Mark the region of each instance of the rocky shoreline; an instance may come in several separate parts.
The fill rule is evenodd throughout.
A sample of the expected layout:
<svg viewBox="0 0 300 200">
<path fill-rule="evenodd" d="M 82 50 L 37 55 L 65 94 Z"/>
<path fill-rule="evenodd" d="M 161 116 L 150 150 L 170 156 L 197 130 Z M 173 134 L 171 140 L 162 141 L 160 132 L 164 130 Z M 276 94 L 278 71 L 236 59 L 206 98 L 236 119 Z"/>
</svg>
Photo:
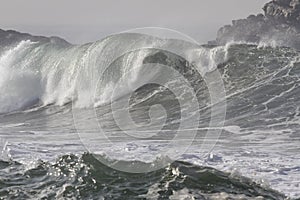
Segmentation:
<svg viewBox="0 0 300 200">
<path fill-rule="evenodd" d="M 250 15 L 247 19 L 233 20 L 231 25 L 227 25 L 219 29 L 216 40 L 214 41 L 210 41 L 209 44 L 219 45 L 223 45 L 229 42 L 242 42 L 259 43 L 263 43 L 267 45 L 286 46 L 294 48 L 300 50 L 300 0 L 274 0 L 266 4 L 265 4 L 263 8 L 264 14 Z"/>
</svg>

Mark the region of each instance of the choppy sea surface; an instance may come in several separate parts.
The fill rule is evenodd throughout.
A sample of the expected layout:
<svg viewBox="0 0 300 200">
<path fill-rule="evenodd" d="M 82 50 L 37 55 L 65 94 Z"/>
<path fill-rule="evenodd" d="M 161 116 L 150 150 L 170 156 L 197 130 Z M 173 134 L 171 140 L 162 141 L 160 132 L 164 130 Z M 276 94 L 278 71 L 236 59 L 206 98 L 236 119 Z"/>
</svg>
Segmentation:
<svg viewBox="0 0 300 200">
<path fill-rule="evenodd" d="M 1 149 L 0 174 L 0 199 L 289 199 L 300 199 L 300 53 L 290 48 L 261 46 L 253 44 L 229 44 L 225 46 L 202 46 L 184 41 L 172 39 L 163 39 L 141 34 L 126 33 L 108 37 L 98 42 L 82 45 L 68 45 L 53 41 L 48 42 L 24 40 L 0 47 L 0 145 Z"/>
</svg>

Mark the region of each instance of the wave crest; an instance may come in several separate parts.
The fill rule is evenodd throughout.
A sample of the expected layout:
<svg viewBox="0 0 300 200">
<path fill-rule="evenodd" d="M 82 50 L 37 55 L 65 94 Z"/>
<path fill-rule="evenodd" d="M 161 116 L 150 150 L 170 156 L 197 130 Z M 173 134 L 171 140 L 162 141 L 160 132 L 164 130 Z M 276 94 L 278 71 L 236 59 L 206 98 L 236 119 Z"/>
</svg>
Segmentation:
<svg viewBox="0 0 300 200">
<path fill-rule="evenodd" d="M 124 74 L 128 69 L 141 64 L 151 53 L 145 49 L 171 49 L 178 52 L 178 56 L 183 52 L 191 57 L 191 61 L 197 62 L 202 68 L 203 73 L 216 68 L 217 64 L 224 61 L 226 52 L 226 47 L 217 47 L 210 49 L 206 48 L 180 40 L 173 40 L 161 39 L 146 35 L 130 33 L 114 35 L 97 42 L 83 45 L 66 45 L 65 43 L 38 41 L 23 40 L 16 45 L 9 46 L 6 51 L 2 53 L 0 60 L 0 68 L 1 72 L 0 85 L 0 92 L 5 95 L 0 97 L 0 113 L 4 113 L 23 109 L 37 104 L 42 105 L 52 104 L 63 105 L 75 99 L 75 105 L 79 107 L 88 107 L 98 105 L 106 102 L 114 86 L 113 77 L 106 78 L 100 88 L 101 91 L 95 96 L 97 84 L 108 66 L 115 61 L 119 57 L 118 53 L 127 51 L 128 55 L 123 60 L 119 72 L 113 72 Z M 140 81 L 150 79 L 156 74 L 153 73 L 142 74 L 141 70 L 137 67 L 129 85 L 141 85 Z M 119 91 L 120 95 L 126 94 L 126 88 L 122 88 L 123 91 Z M 141 51 L 136 55 L 130 53 L 137 50 Z M 135 49 L 137 45 L 141 49 Z"/>
</svg>

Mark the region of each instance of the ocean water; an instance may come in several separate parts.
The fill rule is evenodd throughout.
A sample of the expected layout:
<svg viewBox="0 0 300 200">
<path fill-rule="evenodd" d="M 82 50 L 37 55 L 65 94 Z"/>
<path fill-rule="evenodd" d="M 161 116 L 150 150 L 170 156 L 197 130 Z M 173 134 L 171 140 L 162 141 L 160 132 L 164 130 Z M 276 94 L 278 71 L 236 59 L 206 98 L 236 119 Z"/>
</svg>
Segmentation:
<svg viewBox="0 0 300 200">
<path fill-rule="evenodd" d="M 105 38 L 97 42 L 83 45 L 62 44 L 54 39 L 49 41 L 33 41 L 27 39 L 1 46 L 0 57 L 0 143 L 1 150 L 0 173 L 0 199 L 289 199 L 300 198 L 300 86 L 300 53 L 294 49 L 283 47 L 271 47 L 254 44 L 233 43 L 223 46 L 202 46 L 182 40 L 174 39 L 163 39 L 143 34 L 123 33 Z"/>
</svg>

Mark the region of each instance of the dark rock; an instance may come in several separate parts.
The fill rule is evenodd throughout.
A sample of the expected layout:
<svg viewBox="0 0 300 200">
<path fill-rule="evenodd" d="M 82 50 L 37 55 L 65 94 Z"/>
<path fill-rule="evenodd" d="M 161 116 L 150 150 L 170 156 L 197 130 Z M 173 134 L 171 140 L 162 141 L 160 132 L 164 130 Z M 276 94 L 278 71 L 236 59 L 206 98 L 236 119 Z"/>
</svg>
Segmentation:
<svg viewBox="0 0 300 200">
<path fill-rule="evenodd" d="M 274 0 L 264 5 L 263 9 L 265 14 L 251 15 L 246 19 L 233 20 L 231 25 L 227 25 L 219 29 L 216 40 L 208 43 L 211 44 L 217 44 L 222 45 L 232 41 L 239 42 L 251 42 L 255 43 L 264 42 L 269 42 L 275 41 L 276 44 L 280 46 L 287 46 L 295 48 L 300 50 L 300 0 Z"/>
<path fill-rule="evenodd" d="M 33 42 L 51 43 L 58 44 L 62 46 L 67 46 L 71 44 L 61 38 L 55 37 L 51 37 L 37 36 L 33 36 L 29 34 L 25 33 L 21 33 L 13 30 L 1 30 L 0 28 L 0 45 L 1 49 L 5 49 L 4 48 L 18 43 L 22 41 L 23 40 L 29 40 Z"/>
<path fill-rule="evenodd" d="M 300 29 L 300 1 L 298 0 L 274 0 L 274 1 L 267 3 L 263 8 L 264 11 L 266 16 L 271 20 L 277 20 L 281 22 L 281 23 L 285 23 L 294 26 L 299 29 Z"/>
</svg>

